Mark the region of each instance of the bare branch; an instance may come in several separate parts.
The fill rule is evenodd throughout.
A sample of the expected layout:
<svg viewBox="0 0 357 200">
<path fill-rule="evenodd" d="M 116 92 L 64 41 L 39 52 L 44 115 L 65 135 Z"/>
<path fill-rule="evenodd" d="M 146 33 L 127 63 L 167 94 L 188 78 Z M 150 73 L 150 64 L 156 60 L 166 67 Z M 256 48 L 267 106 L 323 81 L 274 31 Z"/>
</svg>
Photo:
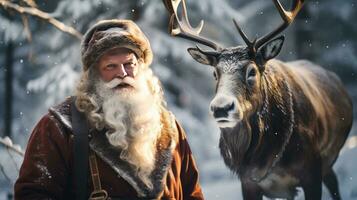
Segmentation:
<svg viewBox="0 0 357 200">
<path fill-rule="evenodd" d="M 75 37 L 80 40 L 82 39 L 82 34 L 72 27 L 66 25 L 56 19 L 52 17 L 47 13 L 40 10 L 34 7 L 22 7 L 9 1 L 4 0 L 0 0 L 0 6 L 4 7 L 6 9 L 10 9 L 15 11 L 21 14 L 26 14 L 34 16 L 39 18 L 51 24 L 61 31 L 71 35 Z"/>
<path fill-rule="evenodd" d="M 13 185 L 12 182 L 12 181 L 8 175 L 6 173 L 4 169 L 3 164 L 2 166 L 0 162 L 0 170 L 4 176 L 7 181 L 12 185 Z"/>
<path fill-rule="evenodd" d="M 37 9 L 37 5 L 35 1 L 33 0 L 23 0 L 23 2 L 25 2 L 28 6 L 32 7 L 36 7 Z"/>
<path fill-rule="evenodd" d="M 10 150 L 14 151 L 15 152 L 21 156 L 24 156 L 24 152 L 21 149 L 19 145 L 14 145 L 9 137 L 1 138 L 0 136 L 0 144 L 4 145 L 4 146 Z"/>
<path fill-rule="evenodd" d="M 31 32 L 29 26 L 28 18 L 24 15 L 21 16 L 24 27 L 25 33 L 28 41 L 30 42 L 32 41 L 32 37 Z"/>
<path fill-rule="evenodd" d="M 11 153 L 8 147 L 7 149 L 8 155 L 9 155 L 11 160 L 17 171 L 18 172 L 19 172 L 19 168 L 15 160 L 15 159 Z"/>
</svg>

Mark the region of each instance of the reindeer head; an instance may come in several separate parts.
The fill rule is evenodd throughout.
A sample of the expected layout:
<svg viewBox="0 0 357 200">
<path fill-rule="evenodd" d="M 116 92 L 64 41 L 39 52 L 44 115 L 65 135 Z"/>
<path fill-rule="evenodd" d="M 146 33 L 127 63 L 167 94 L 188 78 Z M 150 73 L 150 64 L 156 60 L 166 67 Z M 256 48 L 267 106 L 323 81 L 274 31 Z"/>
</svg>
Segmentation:
<svg viewBox="0 0 357 200">
<path fill-rule="evenodd" d="M 282 32 L 285 28 L 289 26 L 301 8 L 304 0 L 294 0 L 291 11 L 286 11 L 278 0 L 273 1 L 283 19 L 283 23 L 273 31 L 258 39 L 250 41 L 239 26 L 235 20 L 233 20 L 235 25 L 246 44 L 247 45 L 240 45 L 235 47 L 223 48 L 219 45 L 199 35 L 203 26 L 203 21 L 194 29 L 190 24 L 187 15 L 185 0 L 182 0 L 182 14 L 183 19 L 179 19 L 177 10 L 181 0 L 163 0 L 166 7 L 171 15 L 169 27 L 171 35 L 180 37 L 200 43 L 214 49 L 210 51 L 203 50 L 197 46 L 194 48 L 189 48 L 188 52 L 197 62 L 214 67 L 214 75 L 217 82 L 215 98 L 211 101 L 210 109 L 220 128 L 229 128 L 233 127 L 242 120 L 247 118 L 259 108 L 262 103 L 261 78 L 264 72 L 266 62 L 278 55 L 282 47 L 284 40 L 284 36 L 275 37 Z"/>
</svg>

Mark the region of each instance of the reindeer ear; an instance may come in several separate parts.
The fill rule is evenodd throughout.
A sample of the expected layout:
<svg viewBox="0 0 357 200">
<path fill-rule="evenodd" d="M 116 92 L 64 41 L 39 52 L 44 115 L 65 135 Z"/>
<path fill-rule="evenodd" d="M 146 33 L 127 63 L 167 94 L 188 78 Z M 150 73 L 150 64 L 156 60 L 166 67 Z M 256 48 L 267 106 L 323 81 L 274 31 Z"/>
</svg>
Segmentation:
<svg viewBox="0 0 357 200">
<path fill-rule="evenodd" d="M 206 54 L 198 49 L 199 48 L 188 48 L 187 50 L 190 55 L 198 62 L 202 64 L 208 65 L 215 66 L 217 62 L 217 57 L 214 55 L 208 54 L 208 53 Z"/>
<path fill-rule="evenodd" d="M 265 62 L 271 59 L 276 57 L 278 55 L 282 48 L 284 41 L 284 36 L 281 36 L 277 38 L 268 42 L 262 47 L 260 48 L 258 53 L 262 56 L 263 61 Z"/>
</svg>

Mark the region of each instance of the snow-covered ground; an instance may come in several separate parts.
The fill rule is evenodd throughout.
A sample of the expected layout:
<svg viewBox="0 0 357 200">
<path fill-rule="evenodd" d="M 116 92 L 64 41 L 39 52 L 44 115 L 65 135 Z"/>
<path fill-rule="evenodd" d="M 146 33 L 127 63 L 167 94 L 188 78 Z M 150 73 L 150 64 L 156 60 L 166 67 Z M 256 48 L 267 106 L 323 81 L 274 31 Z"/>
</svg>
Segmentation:
<svg viewBox="0 0 357 200">
<path fill-rule="evenodd" d="M 339 157 L 334 166 L 334 169 L 337 175 L 340 190 L 343 200 L 357 200 L 357 175 L 356 171 L 357 167 L 357 136 L 354 136 L 349 139 L 341 152 Z M 230 177 L 222 179 L 217 179 L 216 181 L 204 182 L 202 184 L 203 191 L 207 200 L 237 200 L 242 199 L 240 182 L 232 173 Z M 323 193 L 322 200 L 332 200 L 326 188 L 323 186 Z M 304 198 L 302 191 L 300 187 L 296 200 L 303 200 Z M 198 163 L 206 165 L 210 163 Z M 212 163 L 212 165 L 217 165 L 216 163 Z"/>
</svg>

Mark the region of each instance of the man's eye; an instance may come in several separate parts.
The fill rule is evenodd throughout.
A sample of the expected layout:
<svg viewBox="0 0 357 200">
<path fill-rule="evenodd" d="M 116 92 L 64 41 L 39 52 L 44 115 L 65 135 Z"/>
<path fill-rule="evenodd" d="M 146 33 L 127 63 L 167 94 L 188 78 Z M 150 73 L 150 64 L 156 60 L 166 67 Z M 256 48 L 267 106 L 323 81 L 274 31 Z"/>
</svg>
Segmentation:
<svg viewBox="0 0 357 200">
<path fill-rule="evenodd" d="M 105 67 L 108 69 L 112 69 L 116 67 L 116 65 L 114 64 L 110 64 Z"/>
<path fill-rule="evenodd" d="M 123 64 L 127 67 L 134 67 L 137 65 L 133 62 L 130 62 Z"/>
</svg>

